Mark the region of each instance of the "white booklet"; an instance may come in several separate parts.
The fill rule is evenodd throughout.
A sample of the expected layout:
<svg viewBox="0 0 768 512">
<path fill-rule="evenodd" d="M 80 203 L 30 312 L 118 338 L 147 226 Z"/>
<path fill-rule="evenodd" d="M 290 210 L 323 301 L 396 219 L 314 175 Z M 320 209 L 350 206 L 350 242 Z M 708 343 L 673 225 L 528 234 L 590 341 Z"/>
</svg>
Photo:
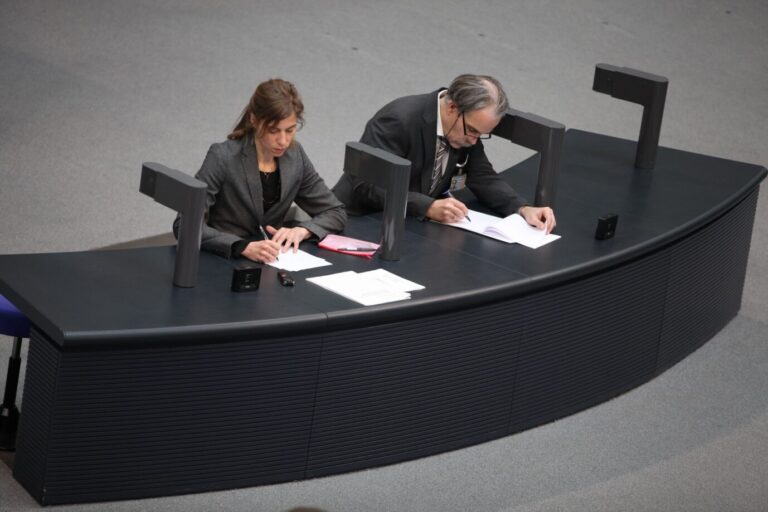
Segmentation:
<svg viewBox="0 0 768 512">
<path fill-rule="evenodd" d="M 533 249 L 540 247 L 561 238 L 559 235 L 549 234 L 530 225 L 518 213 L 502 218 L 469 209 L 468 216 L 458 222 L 444 224 L 474 232 L 488 237 L 508 243 L 517 243 Z"/>
</svg>

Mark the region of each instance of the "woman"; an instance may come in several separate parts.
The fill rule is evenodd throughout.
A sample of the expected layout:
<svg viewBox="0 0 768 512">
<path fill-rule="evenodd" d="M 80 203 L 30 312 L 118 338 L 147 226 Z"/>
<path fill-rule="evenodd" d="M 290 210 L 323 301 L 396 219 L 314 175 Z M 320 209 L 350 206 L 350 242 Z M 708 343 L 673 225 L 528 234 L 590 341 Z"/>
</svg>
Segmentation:
<svg viewBox="0 0 768 512">
<path fill-rule="evenodd" d="M 346 221 L 346 213 L 342 204 L 331 192 L 317 173 L 301 146 L 294 138 L 303 121 L 303 104 L 295 85 L 281 79 L 271 79 L 258 85 L 235 128 L 226 141 L 212 145 L 196 177 L 208 185 L 206 212 L 202 236 L 202 249 L 230 258 L 241 256 L 256 261 L 271 263 L 281 253 L 291 249 L 298 250 L 299 243 L 310 238 L 320 239 L 330 232 L 342 231 Z M 293 201 L 312 218 L 290 227 L 282 225 Z M 173 227 L 176 233 L 179 221 L 178 217 Z"/>
</svg>

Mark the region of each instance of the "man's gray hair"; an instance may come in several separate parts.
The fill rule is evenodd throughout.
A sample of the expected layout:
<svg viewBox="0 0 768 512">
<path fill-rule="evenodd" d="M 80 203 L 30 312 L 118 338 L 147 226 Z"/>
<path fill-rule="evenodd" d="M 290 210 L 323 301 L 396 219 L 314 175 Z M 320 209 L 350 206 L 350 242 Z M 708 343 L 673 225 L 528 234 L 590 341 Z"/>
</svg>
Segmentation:
<svg viewBox="0 0 768 512">
<path fill-rule="evenodd" d="M 509 107 L 507 97 L 500 83 L 495 78 L 484 75 L 464 74 L 455 78 L 448 87 L 447 94 L 449 100 L 456 104 L 460 112 L 467 112 L 482 109 L 490 105 L 494 105 L 496 114 L 501 117 Z"/>
</svg>

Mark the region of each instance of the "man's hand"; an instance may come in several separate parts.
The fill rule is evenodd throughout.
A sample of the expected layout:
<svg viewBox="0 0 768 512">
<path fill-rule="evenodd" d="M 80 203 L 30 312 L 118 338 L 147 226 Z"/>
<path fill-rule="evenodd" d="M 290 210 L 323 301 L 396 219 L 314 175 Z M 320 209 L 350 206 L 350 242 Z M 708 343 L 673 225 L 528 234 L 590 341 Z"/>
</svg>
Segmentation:
<svg viewBox="0 0 768 512">
<path fill-rule="evenodd" d="M 267 226 L 266 229 L 271 236 L 271 241 L 277 244 L 283 253 L 293 247 L 294 253 L 298 251 L 300 242 L 310 237 L 311 233 L 309 230 L 303 227 L 285 228 L 276 229 L 271 226 Z"/>
<path fill-rule="evenodd" d="M 426 217 L 440 222 L 447 223 L 457 222 L 463 219 L 468 213 L 467 207 L 460 201 L 452 197 L 435 200 L 430 206 L 426 213 Z"/>
<path fill-rule="evenodd" d="M 530 225 L 539 229 L 544 229 L 548 235 L 556 226 L 556 221 L 554 213 L 552 209 L 548 207 L 543 207 L 523 206 L 517 211 Z"/>
</svg>

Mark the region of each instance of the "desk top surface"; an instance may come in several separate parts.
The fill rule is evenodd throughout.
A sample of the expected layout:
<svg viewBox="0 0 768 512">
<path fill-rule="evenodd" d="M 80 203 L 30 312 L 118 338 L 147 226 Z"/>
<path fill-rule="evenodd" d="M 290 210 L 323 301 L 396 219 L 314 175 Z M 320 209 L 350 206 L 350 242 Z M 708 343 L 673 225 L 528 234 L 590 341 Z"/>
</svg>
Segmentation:
<svg viewBox="0 0 768 512">
<path fill-rule="evenodd" d="M 293 289 L 280 286 L 271 267 L 264 267 L 259 291 L 235 294 L 229 290 L 233 262 L 202 252 L 198 285 L 188 290 L 172 286 L 175 247 L 161 247 L 126 250 L 0 256 L 0 291 L 63 348 L 113 343 L 178 343 L 225 340 L 257 333 L 264 336 L 310 333 L 391 321 L 476 306 L 518 296 L 615 265 L 673 242 L 721 215 L 745 197 L 767 174 L 760 166 L 660 147 L 655 170 L 634 169 L 635 142 L 570 129 L 566 134 L 555 205 L 561 239 L 536 250 L 496 241 L 471 232 L 407 218 L 400 262 L 390 262 L 337 254 L 307 243 L 301 247 L 330 261 L 334 265 L 295 273 L 297 284 Z M 427 287 L 414 293 L 411 300 L 366 308 L 305 281 L 305 278 L 349 270 L 361 271 L 383 268 Z M 527 197 L 534 197 L 538 160 L 537 155 L 502 173 L 502 177 Z M 351 217 L 345 235 L 368 240 L 379 239 L 379 216 Z M 603 242 L 593 239 L 597 218 L 607 212 L 620 215 L 615 238 Z M 472 208 L 481 209 L 468 194 L 465 198 Z"/>
</svg>

